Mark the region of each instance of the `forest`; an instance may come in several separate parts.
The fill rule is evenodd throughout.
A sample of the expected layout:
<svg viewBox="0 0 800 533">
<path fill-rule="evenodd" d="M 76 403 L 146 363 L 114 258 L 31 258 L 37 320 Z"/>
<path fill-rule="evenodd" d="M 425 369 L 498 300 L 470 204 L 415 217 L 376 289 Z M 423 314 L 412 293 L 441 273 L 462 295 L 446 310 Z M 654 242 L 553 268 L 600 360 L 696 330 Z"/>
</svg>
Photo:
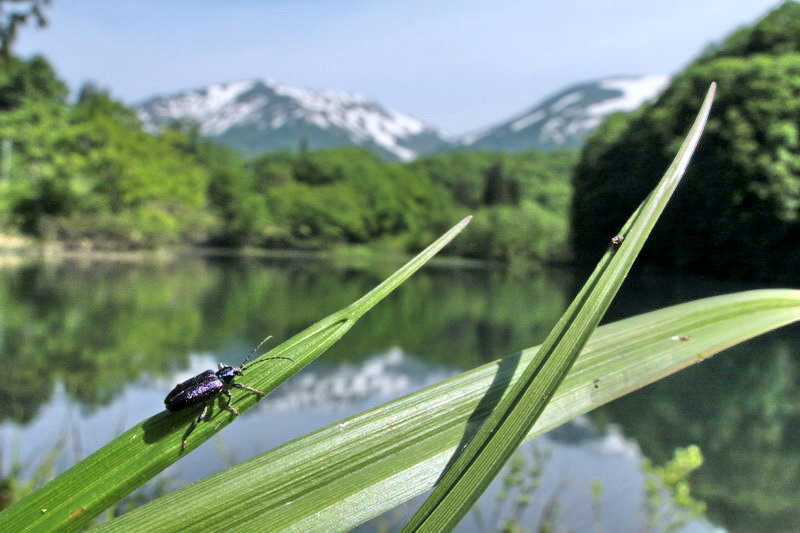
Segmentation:
<svg viewBox="0 0 800 533">
<path fill-rule="evenodd" d="M 2 173 L 0 177 L 0 223 L 4 232 L 17 232 L 72 248 L 135 249 L 182 245 L 320 250 L 363 244 L 403 253 L 419 247 L 467 212 L 475 215 L 474 227 L 452 252 L 465 257 L 500 260 L 560 261 L 566 259 L 567 215 L 570 199 L 569 173 L 578 156 L 572 151 L 504 153 L 496 152 L 440 154 L 404 164 L 386 161 L 366 150 L 349 148 L 266 153 L 250 159 L 200 136 L 194 125 L 177 123 L 155 134 L 145 131 L 134 112 L 91 83 L 81 88 L 74 102 L 69 102 L 67 88 L 44 57 L 25 59 L 9 56 L 0 75 L 0 136 L 2 140 Z"/>
<path fill-rule="evenodd" d="M 785 2 L 751 27 L 739 28 L 720 43 L 711 46 L 673 80 L 670 86 L 656 102 L 630 114 L 616 114 L 608 118 L 587 142 L 573 176 L 574 196 L 571 225 L 572 247 L 579 262 L 590 264 L 595 261 L 606 240 L 644 197 L 668 165 L 685 132 L 686 125 L 710 82 L 717 81 L 720 90 L 705 135 L 687 172 L 685 183 L 644 251 L 641 261 L 674 271 L 701 272 L 719 277 L 773 279 L 795 279 L 800 263 L 800 89 L 800 3 Z"/>
</svg>

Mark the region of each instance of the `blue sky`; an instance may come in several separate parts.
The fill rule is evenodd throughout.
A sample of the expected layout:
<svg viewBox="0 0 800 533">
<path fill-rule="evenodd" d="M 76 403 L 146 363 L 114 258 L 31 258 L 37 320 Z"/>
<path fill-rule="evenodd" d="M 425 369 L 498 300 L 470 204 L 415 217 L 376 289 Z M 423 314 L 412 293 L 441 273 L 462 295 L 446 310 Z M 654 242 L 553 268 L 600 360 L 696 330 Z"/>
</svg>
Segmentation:
<svg viewBox="0 0 800 533">
<path fill-rule="evenodd" d="M 573 83 L 619 74 L 656 74 L 677 72 L 712 41 L 718 40 L 738 26 L 750 23 L 776 5 L 776 1 L 678 0 L 667 2 L 564 0 L 423 1 L 387 2 L 331 0 L 212 1 L 198 0 L 153 1 L 55 0 L 48 12 L 52 24 L 45 30 L 24 27 L 16 49 L 20 54 L 44 53 L 73 89 L 90 79 L 130 104 L 156 94 L 165 94 L 218 82 L 268 77 L 287 85 L 345 90 L 359 93 L 457 135 L 497 122 L 534 105 L 540 99 Z"/>
</svg>

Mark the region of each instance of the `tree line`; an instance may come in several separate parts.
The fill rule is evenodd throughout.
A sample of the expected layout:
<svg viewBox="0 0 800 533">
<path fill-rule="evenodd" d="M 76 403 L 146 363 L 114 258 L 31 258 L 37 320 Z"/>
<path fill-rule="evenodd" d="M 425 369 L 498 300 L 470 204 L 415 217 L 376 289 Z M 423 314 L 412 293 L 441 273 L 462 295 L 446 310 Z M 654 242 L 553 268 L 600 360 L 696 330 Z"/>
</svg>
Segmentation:
<svg viewBox="0 0 800 533">
<path fill-rule="evenodd" d="M 367 244 L 382 249 L 405 251 L 415 250 L 468 213 L 476 215 L 472 229 L 450 252 L 473 258 L 559 260 L 566 258 L 567 214 L 570 197 L 569 173 L 576 159 L 575 152 L 523 152 L 518 154 L 455 152 L 433 156 L 405 164 L 386 161 L 366 150 L 351 148 L 273 152 L 249 158 L 201 136 L 196 126 L 178 122 L 154 134 L 145 130 L 134 112 L 91 83 L 83 86 L 74 102 L 69 101 L 67 88 L 44 57 L 25 59 L 9 56 L 0 75 L 0 223 L 5 231 L 20 232 L 74 247 L 129 249 L 182 245 L 246 246 L 316 250 Z"/>
</svg>

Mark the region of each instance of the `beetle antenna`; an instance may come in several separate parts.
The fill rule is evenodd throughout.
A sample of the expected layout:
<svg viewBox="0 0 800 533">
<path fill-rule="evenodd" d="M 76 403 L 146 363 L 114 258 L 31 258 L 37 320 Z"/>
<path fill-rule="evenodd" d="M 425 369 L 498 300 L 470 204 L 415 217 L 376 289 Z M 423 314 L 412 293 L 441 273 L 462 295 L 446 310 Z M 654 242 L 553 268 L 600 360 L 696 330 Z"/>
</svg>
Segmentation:
<svg viewBox="0 0 800 533">
<path fill-rule="evenodd" d="M 272 335 L 269 335 L 260 342 L 258 346 L 255 347 L 252 351 L 241 364 L 241 369 L 242 367 L 243 369 L 246 364 L 255 354 L 268 340 L 272 338 Z"/>
<path fill-rule="evenodd" d="M 272 356 L 274 357 L 269 357 L 261 360 L 255 361 L 254 362 L 250 364 L 250 366 L 254 366 L 255 364 L 259 364 L 270 360 L 274 360 L 279 359 L 288 360 L 295 363 L 294 359 L 288 357 L 280 356 Z"/>
</svg>

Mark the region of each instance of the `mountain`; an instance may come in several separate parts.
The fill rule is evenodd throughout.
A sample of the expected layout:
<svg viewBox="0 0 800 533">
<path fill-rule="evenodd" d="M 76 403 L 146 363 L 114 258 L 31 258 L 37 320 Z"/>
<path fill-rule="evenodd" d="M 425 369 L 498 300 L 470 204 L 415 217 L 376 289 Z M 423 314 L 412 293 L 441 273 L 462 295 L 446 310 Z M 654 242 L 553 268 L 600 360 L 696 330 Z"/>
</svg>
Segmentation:
<svg viewBox="0 0 800 533">
<path fill-rule="evenodd" d="M 246 153 L 298 148 L 303 142 L 310 148 L 360 146 L 371 149 L 385 157 L 407 161 L 422 155 L 455 149 L 498 150 L 511 151 L 579 147 L 587 135 L 608 115 L 617 111 L 630 111 L 658 95 L 670 81 L 668 76 L 628 76 L 608 78 L 572 86 L 547 98 L 535 107 L 500 124 L 457 139 L 451 138 L 414 117 L 387 109 L 363 96 L 337 91 L 288 87 L 269 80 L 259 80 L 224 83 L 147 100 L 135 108 L 145 126 L 153 130 L 174 120 L 187 120 L 197 124 L 202 134 Z"/>
<path fill-rule="evenodd" d="M 461 138 L 459 143 L 462 148 L 515 151 L 534 148 L 545 149 L 580 146 L 585 138 L 607 115 L 619 111 L 630 111 L 637 108 L 646 101 L 655 98 L 667 85 L 670 78 L 666 76 L 628 76 L 608 78 L 572 86 L 547 98 L 535 107 L 500 124 Z"/>
<path fill-rule="evenodd" d="M 422 154 L 434 152 L 451 144 L 445 135 L 413 117 L 387 109 L 362 96 L 338 91 L 288 87 L 269 80 L 254 80 L 213 85 L 168 96 L 152 98 L 135 107 L 146 128 L 153 129 L 175 120 L 186 120 L 198 124 L 201 133 L 222 143 L 248 153 L 285 149 L 296 149 L 302 142 L 312 149 L 317 148 L 355 145 L 369 148 L 386 157 L 402 160 L 410 160 Z"/>
</svg>

